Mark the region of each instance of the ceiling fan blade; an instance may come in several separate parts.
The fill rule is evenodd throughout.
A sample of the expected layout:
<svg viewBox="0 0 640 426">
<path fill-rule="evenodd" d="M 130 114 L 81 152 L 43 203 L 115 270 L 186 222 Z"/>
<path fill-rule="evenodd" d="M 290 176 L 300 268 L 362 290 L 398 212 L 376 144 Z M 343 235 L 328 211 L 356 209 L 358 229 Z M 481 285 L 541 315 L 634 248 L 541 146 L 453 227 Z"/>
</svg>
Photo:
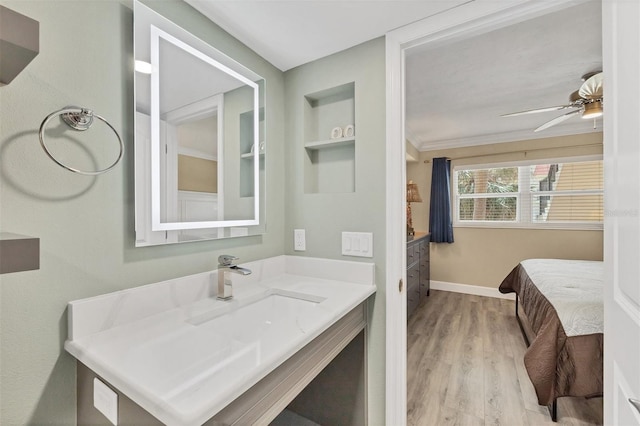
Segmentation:
<svg viewBox="0 0 640 426">
<path fill-rule="evenodd" d="M 599 72 L 590 77 L 583 83 L 578 92 L 581 97 L 585 99 L 597 99 L 602 97 L 603 93 L 603 73 Z"/>
<path fill-rule="evenodd" d="M 536 132 L 541 131 L 560 123 L 572 117 L 573 116 L 582 112 L 582 110 L 576 110 L 555 118 L 545 123 L 534 130 L 534 132 Z"/>
<path fill-rule="evenodd" d="M 559 106 L 547 107 L 535 109 L 517 112 L 505 114 L 501 115 L 501 117 L 507 117 L 516 116 L 535 113 L 540 113 L 545 112 L 562 110 L 564 109 L 573 107 L 573 105 L 563 105 Z"/>
</svg>

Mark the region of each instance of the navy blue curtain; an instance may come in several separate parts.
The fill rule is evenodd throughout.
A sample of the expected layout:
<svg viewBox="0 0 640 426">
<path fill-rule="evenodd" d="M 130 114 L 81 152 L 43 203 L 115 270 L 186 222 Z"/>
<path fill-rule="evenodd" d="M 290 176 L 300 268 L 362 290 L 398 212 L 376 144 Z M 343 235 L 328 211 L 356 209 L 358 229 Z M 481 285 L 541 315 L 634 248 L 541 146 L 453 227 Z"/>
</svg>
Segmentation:
<svg viewBox="0 0 640 426">
<path fill-rule="evenodd" d="M 450 243 L 454 243 L 451 210 L 450 187 L 450 166 L 451 160 L 443 157 L 432 159 L 432 172 L 429 229 L 431 242 L 439 243 L 443 242 Z"/>
</svg>

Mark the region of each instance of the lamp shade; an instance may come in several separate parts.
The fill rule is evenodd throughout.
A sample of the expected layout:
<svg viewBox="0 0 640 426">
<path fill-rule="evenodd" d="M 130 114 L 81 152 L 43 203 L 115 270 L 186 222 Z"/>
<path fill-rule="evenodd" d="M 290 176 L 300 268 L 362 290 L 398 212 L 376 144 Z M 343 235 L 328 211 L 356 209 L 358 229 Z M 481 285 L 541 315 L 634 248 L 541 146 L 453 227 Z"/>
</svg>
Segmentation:
<svg viewBox="0 0 640 426">
<path fill-rule="evenodd" d="M 407 185 L 407 189 L 406 200 L 408 202 L 422 202 L 422 200 L 419 193 L 417 184 L 413 183 L 414 182 L 410 180 Z"/>
</svg>

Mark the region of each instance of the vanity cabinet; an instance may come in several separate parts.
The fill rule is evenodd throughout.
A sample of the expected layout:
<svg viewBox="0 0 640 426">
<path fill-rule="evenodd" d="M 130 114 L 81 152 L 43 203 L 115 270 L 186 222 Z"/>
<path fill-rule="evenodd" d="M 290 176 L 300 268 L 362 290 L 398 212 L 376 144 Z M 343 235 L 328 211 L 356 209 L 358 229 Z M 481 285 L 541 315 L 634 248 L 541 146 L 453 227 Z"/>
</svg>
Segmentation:
<svg viewBox="0 0 640 426">
<path fill-rule="evenodd" d="M 365 360 L 366 356 L 365 335 L 367 312 L 367 301 L 352 310 L 332 326 L 203 424 L 207 426 L 263 424 L 287 424 L 288 420 L 280 420 L 280 416 L 288 411 L 290 420 L 292 415 L 308 424 L 349 424 L 355 426 L 364 426 L 367 422 L 366 413 Z M 117 425 L 148 426 L 164 424 L 80 361 L 77 365 L 77 425 L 98 425 L 109 426 L 113 424 L 95 407 L 94 380 L 99 380 L 117 394 Z"/>
<path fill-rule="evenodd" d="M 408 237 L 407 246 L 407 317 L 411 315 L 423 299 L 429 295 L 430 289 L 430 272 L 429 249 L 430 235 L 423 233 L 416 233 L 411 240 Z"/>
<path fill-rule="evenodd" d="M 111 423 L 121 425 L 163 424 L 184 426 L 268 424 L 273 421 L 288 421 L 293 415 L 321 424 L 366 425 L 366 332 L 369 297 L 375 293 L 375 265 L 370 263 L 290 256 L 277 256 L 243 264 L 246 269 L 261 272 L 254 274 L 233 276 L 233 300 L 217 301 L 216 286 L 218 271 L 209 271 L 69 302 L 67 310 L 69 335 L 64 348 L 78 360 L 78 424 L 107 425 Z"/>
</svg>

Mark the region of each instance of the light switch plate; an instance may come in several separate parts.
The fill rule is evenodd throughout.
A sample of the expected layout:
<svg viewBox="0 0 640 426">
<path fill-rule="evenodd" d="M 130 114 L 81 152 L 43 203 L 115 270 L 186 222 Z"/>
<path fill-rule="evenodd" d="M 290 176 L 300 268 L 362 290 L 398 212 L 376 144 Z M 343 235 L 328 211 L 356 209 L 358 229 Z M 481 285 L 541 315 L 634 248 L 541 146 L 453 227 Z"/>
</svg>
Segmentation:
<svg viewBox="0 0 640 426">
<path fill-rule="evenodd" d="M 118 397 L 116 392 L 115 392 L 97 378 L 94 378 L 94 390 L 93 395 L 94 403 L 94 407 L 99 411 L 114 425 L 118 425 Z"/>
<path fill-rule="evenodd" d="M 373 257 L 373 234 L 365 232 L 342 232 L 342 254 L 347 256 L 368 257 Z"/>
</svg>

